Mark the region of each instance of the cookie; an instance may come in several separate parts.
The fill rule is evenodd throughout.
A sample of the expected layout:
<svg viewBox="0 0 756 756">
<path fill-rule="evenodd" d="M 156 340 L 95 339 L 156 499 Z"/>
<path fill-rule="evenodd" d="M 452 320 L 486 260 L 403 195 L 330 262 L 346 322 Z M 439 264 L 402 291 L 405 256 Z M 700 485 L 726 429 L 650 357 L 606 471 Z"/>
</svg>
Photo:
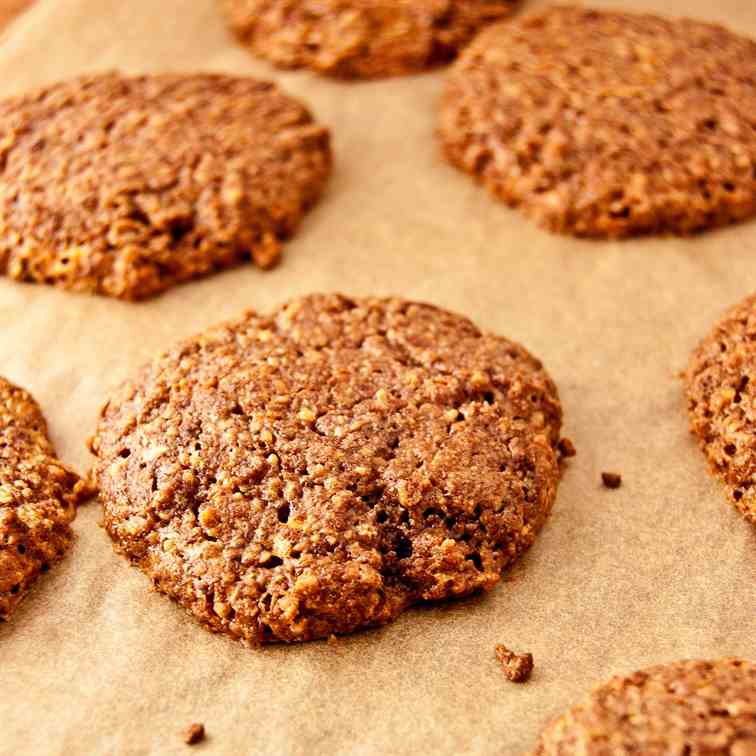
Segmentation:
<svg viewBox="0 0 756 756">
<path fill-rule="evenodd" d="M 711 756 L 751 756 L 756 750 L 756 663 L 737 659 L 723 659 L 714 661 L 683 661 L 652 667 L 628 676 L 613 678 L 596 688 L 587 700 L 549 725 L 540 738 L 532 756 L 566 756 L 579 753 L 584 756 L 619 756 L 623 754 Z"/>
<path fill-rule="evenodd" d="M 722 479 L 734 504 L 752 523 L 756 524 L 756 448 L 753 440 L 756 435 L 756 379 L 750 380 L 756 372 L 756 295 L 752 295 L 726 313 L 709 334 L 692 353 L 685 376 L 685 382 L 691 431 L 697 439 L 711 466 L 712 471 Z"/>
<path fill-rule="evenodd" d="M 305 0 L 293 3 L 288 0 L 219 0 L 229 27 L 243 43 L 255 53 L 284 68 L 308 67 L 324 73 L 341 77 L 379 77 L 412 73 L 450 61 L 484 25 L 511 15 L 518 0 L 381 0 Z"/>
<path fill-rule="evenodd" d="M 538 360 L 512 341 L 480 332 L 469 320 L 429 305 L 400 301 L 315 295 L 291 302 L 267 317 L 252 313 L 181 344 L 145 367 L 107 402 L 91 445 L 104 511 L 104 524 L 117 549 L 152 578 L 156 588 L 174 598 L 214 631 L 225 632 L 248 643 L 309 640 L 387 623 L 412 604 L 492 589 L 504 571 L 534 540 L 550 511 L 560 475 L 555 453 L 562 418 L 557 390 Z"/>
<path fill-rule="evenodd" d="M 0 378 L 0 621 L 8 619 L 40 575 L 61 559 L 72 544 L 73 534 L 70 525 L 76 514 L 76 506 L 89 492 L 84 482 L 57 459 L 47 435 L 46 423 L 38 405 L 27 392 Z"/>
<path fill-rule="evenodd" d="M 451 69 L 442 101 L 439 134 L 445 154 L 453 164 L 476 177 L 496 196 L 552 231 L 588 237 L 621 237 L 644 233 L 687 234 L 745 219 L 756 212 L 756 133 L 752 114 L 756 111 L 756 43 L 720 27 L 685 19 L 669 20 L 653 16 L 556 6 L 510 23 L 495 25 L 481 33 Z"/>
<path fill-rule="evenodd" d="M 270 267 L 280 255 L 280 242 L 293 232 L 306 209 L 318 198 L 330 169 L 329 133 L 315 123 L 307 110 L 270 83 L 222 75 L 159 75 L 128 77 L 112 73 L 62 82 L 0 104 L 0 272 L 13 278 L 128 299 L 143 299 L 178 283 L 251 259 L 262 268 Z"/>
</svg>

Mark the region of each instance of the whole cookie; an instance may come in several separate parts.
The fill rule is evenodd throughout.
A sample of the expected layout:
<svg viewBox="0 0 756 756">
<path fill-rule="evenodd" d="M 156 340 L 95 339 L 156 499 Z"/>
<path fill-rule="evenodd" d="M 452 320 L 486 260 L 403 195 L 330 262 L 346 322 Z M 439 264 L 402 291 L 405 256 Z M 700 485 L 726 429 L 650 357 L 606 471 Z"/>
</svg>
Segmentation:
<svg viewBox="0 0 756 756">
<path fill-rule="evenodd" d="M 219 0 L 223 12 L 232 31 L 253 51 L 279 66 L 288 68 L 307 67 L 329 74 L 344 77 L 377 77 L 411 73 L 451 60 L 479 29 L 492 22 L 510 15 L 519 0 L 300 0 Z"/>
<path fill-rule="evenodd" d="M 356 300 L 335 296 L 312 296 L 291 302 L 269 316 L 251 314 L 177 346 L 146 367 L 105 405 L 97 433 L 90 443 L 108 531 L 117 549 L 151 577 L 157 589 L 169 594 L 210 628 L 250 642 L 307 640 L 386 623 L 411 604 L 493 588 L 505 568 L 531 543 L 550 512 L 559 477 L 556 452 L 562 415 L 556 388 L 537 360 L 509 340 L 481 333 L 469 320 L 431 306 L 396 300 Z"/>
<path fill-rule="evenodd" d="M 756 44 L 719 27 L 690 20 L 669 20 L 652 16 L 564 7 L 554 7 L 511 23 L 495 25 L 483 32 L 452 67 L 443 98 L 439 132 L 445 153 L 453 164 L 476 177 L 494 194 L 552 231 L 592 237 L 615 237 L 654 232 L 692 233 L 746 218 L 756 212 L 756 121 Z"/>
<path fill-rule="evenodd" d="M 47 428 L 39 406 L 27 392 L 0 378 L 0 621 L 8 619 L 39 576 L 62 558 L 72 543 L 73 535 L 70 525 L 76 514 L 76 506 L 88 493 L 86 485 L 71 471 L 58 460 L 47 435 Z"/>
<path fill-rule="evenodd" d="M 735 505 L 752 523 L 756 523 L 756 381 L 751 379 L 756 373 L 756 295 L 752 295 L 729 311 L 691 355 L 685 378 L 691 430 L 698 440 L 714 471 L 724 482 Z"/>
<path fill-rule="evenodd" d="M 275 85 L 247 78 L 218 75 L 163 75 L 127 77 L 115 73 L 75 79 L 0 103 L 0 272 L 14 278 L 129 299 L 142 299 L 181 282 L 252 258 L 261 268 L 271 266 L 280 253 L 280 240 L 290 235 L 307 208 L 318 198 L 330 169 L 329 135 L 300 104 L 283 94 Z"/>
<path fill-rule="evenodd" d="M 722 659 L 714 661 L 682 661 L 650 668 L 625 677 L 615 677 L 596 688 L 588 699 L 549 725 L 540 738 L 531 756 L 616 756 L 635 754 L 647 756 L 751 756 L 756 750 L 756 663 L 737 659 Z"/>
</svg>

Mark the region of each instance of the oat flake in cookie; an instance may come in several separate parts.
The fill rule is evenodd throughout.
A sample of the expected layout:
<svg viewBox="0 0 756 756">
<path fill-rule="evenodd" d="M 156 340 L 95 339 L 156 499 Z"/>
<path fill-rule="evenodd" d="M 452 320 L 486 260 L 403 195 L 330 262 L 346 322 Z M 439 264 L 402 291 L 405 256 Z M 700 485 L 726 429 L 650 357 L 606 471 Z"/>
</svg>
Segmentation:
<svg viewBox="0 0 756 756">
<path fill-rule="evenodd" d="M 61 559 L 72 544 L 73 536 L 70 524 L 75 517 L 77 504 L 89 493 L 85 484 L 56 458 L 54 450 L 48 438 L 46 423 L 38 405 L 27 392 L 0 378 L 0 621 L 8 619 L 39 576 Z"/>
<path fill-rule="evenodd" d="M 413 73 L 450 60 L 481 28 L 492 22 L 509 16 L 518 4 L 517 0 L 299 0 L 218 0 L 231 30 L 255 53 L 284 68 L 308 67 L 324 73 L 344 77 L 377 77 Z"/>
<path fill-rule="evenodd" d="M 157 589 L 170 595 L 212 629 L 251 642 L 308 640 L 389 622 L 411 604 L 493 588 L 505 568 L 532 543 L 551 510 L 559 475 L 556 452 L 562 416 L 556 388 L 538 361 L 514 342 L 479 331 L 469 320 L 431 306 L 390 299 L 353 299 L 332 295 L 297 299 L 268 316 L 251 313 L 177 346 L 145 367 L 106 403 L 96 435 L 91 441 L 107 529 L 118 550 L 150 576 Z"/>
<path fill-rule="evenodd" d="M 636 754 L 647 756 L 752 756 L 756 750 L 756 663 L 737 659 L 722 659 L 715 661 L 683 661 L 657 666 L 623 677 L 615 677 L 596 688 L 586 700 L 549 725 L 541 736 L 532 756 L 618 756 Z"/>
<path fill-rule="evenodd" d="M 0 102 L 0 272 L 17 279 L 129 299 L 149 297 L 175 284 L 250 259 L 261 267 L 270 267 L 279 255 L 281 240 L 291 235 L 304 212 L 318 198 L 330 169 L 329 136 L 302 105 L 283 94 L 275 85 L 248 78 L 219 75 L 158 75 L 129 78 L 115 73 L 76 79 Z"/>
<path fill-rule="evenodd" d="M 492 193 L 552 231 L 592 237 L 619 237 L 642 233 L 690 233 L 748 218 L 756 209 L 756 43 L 716 26 L 685 19 L 668 20 L 652 16 L 564 7 L 555 7 L 486 29 L 452 67 L 443 97 L 439 131 L 444 151 L 453 164 L 477 177 Z"/>
<path fill-rule="evenodd" d="M 685 378 L 691 430 L 698 440 L 713 470 L 723 481 L 735 506 L 756 526 L 756 294 L 728 311 L 691 355 Z"/>
</svg>

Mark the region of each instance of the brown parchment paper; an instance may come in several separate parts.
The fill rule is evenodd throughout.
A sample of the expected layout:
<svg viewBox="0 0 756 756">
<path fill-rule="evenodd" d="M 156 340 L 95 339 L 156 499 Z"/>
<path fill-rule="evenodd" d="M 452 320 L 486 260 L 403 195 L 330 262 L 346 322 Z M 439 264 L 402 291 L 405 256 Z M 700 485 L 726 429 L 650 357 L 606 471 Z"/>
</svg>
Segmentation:
<svg viewBox="0 0 756 756">
<path fill-rule="evenodd" d="M 425 300 L 468 314 L 481 326 L 520 340 L 544 360 L 561 388 L 568 434 L 580 452 L 566 470 L 554 513 L 537 544 L 501 585 L 488 595 L 409 612 L 389 627 L 328 643 L 250 650 L 204 630 L 167 599 L 150 591 L 147 579 L 111 552 L 95 502 L 82 509 L 75 526 L 79 538 L 69 558 L 42 580 L 12 621 L 0 628 L 0 754 L 170 754 L 186 752 L 179 733 L 191 721 L 205 722 L 209 737 L 197 752 L 233 754 L 518 754 L 530 747 L 543 724 L 607 675 L 681 657 L 756 656 L 756 531 L 729 506 L 690 438 L 677 374 L 694 345 L 724 308 L 756 288 L 756 221 L 693 239 L 653 239 L 601 244 L 549 236 L 503 206 L 441 160 L 433 137 L 435 108 L 444 73 L 358 84 L 337 83 L 305 72 L 280 73 L 249 57 L 226 33 L 212 0 L 42 0 L 10 28 L 0 48 L 0 95 L 77 73 L 115 67 L 131 72 L 192 69 L 244 72 L 275 79 L 307 102 L 333 130 L 336 165 L 326 198 L 307 219 L 276 270 L 265 274 L 249 266 L 184 286 L 146 304 L 128 304 L 0 280 L 0 372 L 33 391 L 43 405 L 62 458 L 84 471 L 90 463 L 84 444 L 109 389 L 162 348 L 251 306 L 265 310 L 294 295 L 320 290 L 398 295 Z M 605 6 L 642 8 L 715 20 L 756 37 L 756 4 L 751 0 L 604 0 Z M 537 668 L 530 683 L 518 687 L 505 681 L 492 653 L 497 641 L 534 654 Z M 601 470 L 621 471 L 625 484 L 616 492 L 600 488 Z"/>
</svg>

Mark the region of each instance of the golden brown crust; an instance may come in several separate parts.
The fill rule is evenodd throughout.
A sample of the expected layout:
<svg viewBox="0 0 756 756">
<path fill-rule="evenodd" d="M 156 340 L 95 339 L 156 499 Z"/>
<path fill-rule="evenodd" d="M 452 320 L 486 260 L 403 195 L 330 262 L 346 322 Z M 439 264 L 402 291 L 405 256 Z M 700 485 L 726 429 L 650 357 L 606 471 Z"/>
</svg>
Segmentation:
<svg viewBox="0 0 756 756">
<path fill-rule="evenodd" d="M 273 264 L 280 253 L 280 242 L 294 231 L 303 213 L 318 197 L 330 170 L 329 136 L 302 105 L 286 96 L 275 85 L 248 78 L 206 74 L 127 77 L 114 73 L 62 82 L 0 104 L 0 272 L 14 278 L 129 299 L 142 299 L 179 283 L 249 259 L 264 268 Z"/>
<path fill-rule="evenodd" d="M 756 748 L 756 664 L 741 659 L 722 659 L 715 661 L 684 661 L 652 667 L 626 677 L 615 677 L 597 687 L 585 702 L 569 711 L 546 728 L 531 756 L 629 756 L 634 753 L 649 756 L 751 756 Z"/>
<path fill-rule="evenodd" d="M 0 620 L 8 619 L 39 576 L 62 558 L 72 543 L 73 535 L 70 525 L 76 514 L 76 506 L 89 492 L 85 484 L 57 459 L 47 435 L 46 423 L 36 402 L 27 392 L 0 378 Z"/>
<path fill-rule="evenodd" d="M 564 7 L 552 8 L 486 29 L 457 61 L 449 75 L 442 106 L 439 135 L 449 161 L 475 176 L 495 195 L 552 231 L 590 237 L 619 237 L 642 233 L 669 232 L 686 234 L 744 219 L 756 213 L 756 133 L 752 124 L 756 103 L 756 44 L 721 27 L 685 19 L 670 20 L 652 16 Z"/>
<path fill-rule="evenodd" d="M 370 78 L 411 73 L 451 60 L 481 28 L 492 22 L 509 16 L 517 4 L 516 0 L 218 0 L 231 30 L 255 53 L 284 68 L 308 67 L 334 76 Z"/>
<path fill-rule="evenodd" d="M 434 307 L 396 300 L 352 299 L 332 294 L 295 300 L 269 316 L 252 314 L 181 344 L 145 368 L 117 391 L 105 408 L 92 446 L 108 531 L 118 549 L 152 578 L 156 587 L 178 601 L 211 628 L 251 642 L 307 640 L 386 623 L 411 604 L 465 594 L 494 586 L 504 569 L 530 545 L 551 510 L 559 475 L 555 452 L 562 416 L 556 388 L 540 364 L 521 347 L 500 337 L 482 334 L 469 320 Z"/>
<path fill-rule="evenodd" d="M 750 521 L 756 523 L 756 385 L 756 294 L 729 310 L 691 355 L 685 378 L 691 431 L 695 435 L 713 470 L 725 484 L 732 502 Z"/>
</svg>

